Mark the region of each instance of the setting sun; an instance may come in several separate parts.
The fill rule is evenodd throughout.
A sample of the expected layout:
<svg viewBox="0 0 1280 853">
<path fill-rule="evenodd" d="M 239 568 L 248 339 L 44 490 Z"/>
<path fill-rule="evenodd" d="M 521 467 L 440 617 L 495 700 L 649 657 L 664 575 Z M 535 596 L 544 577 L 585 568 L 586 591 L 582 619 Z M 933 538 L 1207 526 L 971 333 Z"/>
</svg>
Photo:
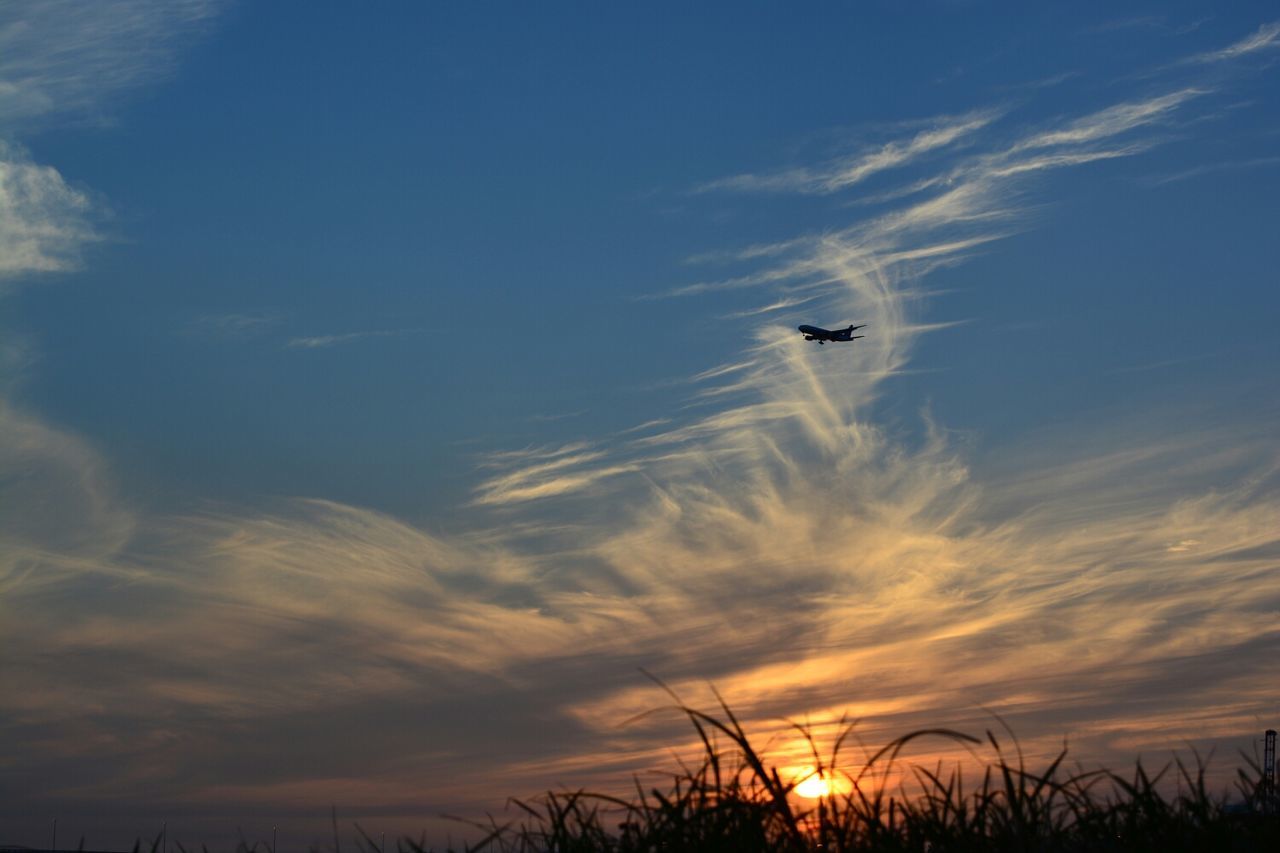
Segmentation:
<svg viewBox="0 0 1280 853">
<path fill-rule="evenodd" d="M 832 778 L 811 769 L 806 771 L 807 776 L 795 786 L 794 791 L 798 796 L 806 798 L 815 798 L 847 793 L 851 788 L 849 781 L 842 777 Z"/>
</svg>

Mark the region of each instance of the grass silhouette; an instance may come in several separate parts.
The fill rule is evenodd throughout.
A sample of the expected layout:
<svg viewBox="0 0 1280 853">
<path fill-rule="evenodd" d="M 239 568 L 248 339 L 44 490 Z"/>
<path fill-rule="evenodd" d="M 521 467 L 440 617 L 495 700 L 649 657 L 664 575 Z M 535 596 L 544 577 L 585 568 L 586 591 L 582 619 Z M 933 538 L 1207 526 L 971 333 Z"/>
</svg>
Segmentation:
<svg viewBox="0 0 1280 853">
<path fill-rule="evenodd" d="M 834 792 L 799 806 L 793 795 L 802 778 L 786 782 L 753 745 L 735 714 L 717 693 L 718 713 L 707 713 L 676 701 L 696 731 L 704 750 L 698 766 L 682 766 L 667 789 L 644 788 L 637 779 L 631 799 L 586 791 L 550 791 L 534 800 L 510 800 L 521 816 L 511 823 L 480 826 L 486 836 L 461 850 L 524 853 L 703 851 L 710 853 L 853 851 L 966 851 L 1034 853 L 1064 851 L 1280 851 L 1280 821 L 1270 809 L 1258 762 L 1248 758 L 1236 781 L 1243 804 L 1229 809 L 1226 792 L 1215 797 L 1206 786 L 1207 762 L 1197 752 L 1193 766 L 1177 758 L 1154 774 L 1138 762 L 1129 776 L 1102 770 L 1067 772 L 1065 747 L 1041 770 L 1030 769 L 1014 735 L 1000 722 L 1014 749 L 1010 752 L 990 729 L 983 740 L 952 729 L 922 729 L 895 739 L 865 759 L 856 775 L 843 769 L 840 753 L 855 733 L 847 719 L 825 760 L 808 726 L 792 724 L 810 746 L 815 773 L 824 779 L 843 780 Z M 994 754 L 974 786 L 968 788 L 962 767 L 899 766 L 903 748 L 919 739 L 941 739 L 969 747 L 989 746 Z M 402 838 L 397 853 L 430 853 L 422 844 Z M 384 853 L 366 838 L 361 853 Z"/>
<path fill-rule="evenodd" d="M 1030 769 L 1012 731 L 996 716 L 1012 751 L 989 729 L 981 739 L 952 729 L 924 729 L 902 735 L 860 761 L 856 774 L 847 771 L 841 754 L 856 737 L 853 724 L 842 719 L 838 736 L 824 759 L 808 725 L 792 724 L 810 748 L 815 774 L 839 782 L 827 796 L 799 801 L 794 790 L 804 779 L 785 780 L 753 744 L 730 708 L 718 694 L 719 709 L 711 714 L 675 701 L 697 732 L 703 752 L 697 765 L 682 764 L 667 787 L 643 787 L 637 777 L 633 797 L 579 790 L 550 791 L 536 798 L 508 800 L 517 817 L 508 822 L 468 823 L 482 836 L 446 853 L 656 853 L 661 850 L 718 853 L 798 853 L 876 851 L 911 853 L 1074 853 L 1078 851 L 1195 851 L 1280 851 L 1280 817 L 1257 760 L 1246 755 L 1235 781 L 1236 805 L 1228 806 L 1228 792 L 1212 795 L 1206 784 L 1207 760 L 1195 752 L 1194 765 L 1176 758 L 1153 774 L 1140 761 L 1124 776 L 1108 770 L 1067 770 L 1065 747 L 1041 769 Z M 960 765 L 926 767 L 902 761 L 902 750 L 914 741 L 929 739 L 959 744 L 980 760 L 979 748 L 992 750 L 972 786 Z M 356 823 L 356 853 L 390 853 Z M 395 853 L 436 853 L 424 840 L 405 837 L 395 841 Z M 269 845 L 240 841 L 235 853 L 274 853 Z M 335 811 L 333 851 L 314 846 L 311 853 L 342 853 Z M 196 852 L 174 842 L 179 853 Z M 158 836 L 149 853 L 160 853 Z M 140 841 L 133 853 L 148 850 Z"/>
</svg>

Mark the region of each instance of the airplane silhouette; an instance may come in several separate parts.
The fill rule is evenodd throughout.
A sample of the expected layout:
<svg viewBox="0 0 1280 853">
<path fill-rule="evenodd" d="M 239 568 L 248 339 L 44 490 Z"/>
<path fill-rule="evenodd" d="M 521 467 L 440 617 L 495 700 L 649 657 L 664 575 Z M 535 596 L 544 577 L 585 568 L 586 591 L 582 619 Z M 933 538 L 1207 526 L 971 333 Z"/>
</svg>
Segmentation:
<svg viewBox="0 0 1280 853">
<path fill-rule="evenodd" d="M 852 325 L 844 329 L 833 330 L 807 325 L 802 325 L 797 328 L 804 336 L 805 340 L 812 341 L 816 340 L 821 345 L 829 341 L 834 342 L 848 342 L 865 336 L 851 334 L 858 329 L 865 328 L 866 324 L 856 326 Z"/>
</svg>

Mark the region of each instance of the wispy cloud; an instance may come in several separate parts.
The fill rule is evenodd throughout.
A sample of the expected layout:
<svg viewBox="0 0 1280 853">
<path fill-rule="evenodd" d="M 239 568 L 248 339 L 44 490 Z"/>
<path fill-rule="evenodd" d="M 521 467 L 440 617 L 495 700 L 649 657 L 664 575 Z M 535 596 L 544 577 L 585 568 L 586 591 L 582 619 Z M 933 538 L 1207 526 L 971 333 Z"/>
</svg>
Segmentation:
<svg viewBox="0 0 1280 853">
<path fill-rule="evenodd" d="M 1089 27 L 1085 32 L 1096 33 L 1103 33 L 1139 29 L 1163 29 L 1167 23 L 1164 16 L 1137 16 L 1111 20 Z"/>
<path fill-rule="evenodd" d="M 285 344 L 286 348 L 301 349 L 315 349 L 326 348 L 355 342 L 371 338 L 381 338 L 401 336 L 410 333 L 415 330 L 374 330 L 366 331 L 314 336 L 303 336 L 290 338 Z"/>
<path fill-rule="evenodd" d="M 580 444 L 550 449 L 543 452 L 529 451 L 517 456 L 491 456 L 487 464 L 504 470 L 481 483 L 476 489 L 475 504 L 480 505 L 505 505 L 581 491 L 606 478 L 638 470 L 638 466 L 630 463 L 600 466 L 590 464 L 604 459 L 607 454 L 601 449 L 590 450 Z"/>
<path fill-rule="evenodd" d="M 1058 86 L 1067 81 L 1084 76 L 1082 71 L 1065 71 L 1036 80 L 1021 83 L 1002 85 L 999 90 L 1010 91 L 1022 91 L 1047 89 Z"/>
<path fill-rule="evenodd" d="M 740 319 L 783 310 L 805 304 L 818 298 L 817 294 L 797 297 L 783 297 L 767 304 L 738 310 L 724 315 L 725 319 Z"/>
<path fill-rule="evenodd" d="M 88 573 L 121 576 L 109 559 L 134 533 L 133 514 L 122 508 L 110 485 L 109 468 L 92 447 L 74 435 L 52 427 L 0 397 L 0 475 L 5 481 L 0 487 L 7 508 L 0 521 L 0 599 L 21 587 L 28 594 Z"/>
<path fill-rule="evenodd" d="M 586 414 L 586 410 L 574 410 L 572 411 L 553 413 L 542 413 L 530 415 L 528 419 L 535 422 L 546 423 L 555 422 L 579 417 Z"/>
<path fill-rule="evenodd" d="M 564 535 L 536 521 L 501 536 L 439 536 L 375 512 L 323 501 L 284 501 L 263 510 L 210 509 L 197 515 L 123 512 L 93 451 L 20 415 L 4 421 L 26 437 L 23 453 L 0 460 L 5 472 L 45 459 L 43 512 L 59 520 L 81 507 L 76 527 L 15 518 L 1 549 L 7 690 L 0 700 L 0 725 L 15 745 L 9 765 L 37 781 L 92 754 L 113 769 L 80 782 L 85 802 L 106 798 L 123 774 L 141 794 L 242 807 L 324 809 L 341 789 L 317 779 L 364 779 L 371 809 L 397 784 L 412 784 L 436 807 L 479 809 L 502 793 L 538 788 L 554 777 L 607 786 L 636 769 L 667 764 L 666 747 L 685 736 L 670 717 L 619 727 L 621 721 L 665 703 L 632 669 L 640 662 L 697 702 L 710 678 L 761 737 L 783 756 L 793 746 L 775 719 L 806 715 L 824 725 L 845 710 L 863 719 L 861 734 L 873 743 L 923 723 L 983 727 L 982 706 L 1000 709 L 1033 756 L 1056 749 L 1065 730 L 1082 761 L 1162 747 L 1183 737 L 1209 744 L 1249 728 L 1274 696 L 1257 688 L 1254 665 L 1280 645 L 1268 618 L 1280 600 L 1274 521 L 1280 505 L 1274 448 L 1246 432 L 1203 431 L 1188 438 L 1134 431 L 1134 446 L 1092 444 L 1088 454 L 1065 462 L 1032 454 L 1006 460 L 1007 474 L 976 475 L 940 434 L 912 452 L 863 420 L 840 424 L 824 449 L 795 410 L 768 429 L 742 433 L 741 461 L 715 452 L 725 433 L 702 433 L 713 445 L 650 468 L 649 486 L 627 495 L 619 524 L 576 526 Z M 547 449 L 546 479 L 606 458 L 569 447 Z M 322 748 L 329 770 L 317 775 L 305 760 L 343 720 L 351 737 Z M 177 721 L 194 720 L 201 735 L 165 741 Z M 164 765 L 138 763 L 139 742 L 162 750 Z M 497 725 L 512 741 L 486 751 Z M 268 770 L 251 776 L 237 770 L 266 758 Z M 406 829 L 422 809 L 404 806 Z M 1172 685 L 1196 682 L 1194 696 Z"/>
<path fill-rule="evenodd" d="M 656 418 L 622 430 L 620 434 L 628 434 L 652 430 L 665 425 L 671 423 L 671 418 Z"/>
<path fill-rule="evenodd" d="M 1113 20 L 1089 28 L 1086 32 L 1093 33 L 1111 33 L 1138 30 L 1146 30 L 1174 36 L 1186 35 L 1197 30 L 1212 18 L 1207 17 L 1196 19 L 1180 25 L 1172 25 L 1164 15 L 1154 16 L 1139 16 Z"/>
<path fill-rule="evenodd" d="M 807 296 L 783 296 L 766 305 L 760 305 L 746 309 L 742 309 L 723 315 L 727 319 L 734 320 L 767 314 L 788 309 L 814 301 L 817 295 Z"/>
<path fill-rule="evenodd" d="M 697 192 L 724 191 L 780 191 L 825 194 L 834 193 L 859 183 L 878 173 L 905 166 L 926 154 L 953 145 L 988 125 L 1000 115 L 998 111 L 991 110 L 958 117 L 941 117 L 935 120 L 934 127 L 918 133 L 909 140 L 888 142 L 874 150 L 827 164 L 819 168 L 801 168 L 761 175 L 744 174 L 716 180 L 699 186 Z"/>
<path fill-rule="evenodd" d="M 1189 58 L 1186 62 L 1198 64 L 1218 63 L 1237 59 L 1247 55 L 1280 48 L 1280 21 L 1263 24 L 1252 34 L 1222 49 L 1201 53 Z"/>
<path fill-rule="evenodd" d="M 1205 175 L 1228 171 L 1234 171 L 1273 166 L 1280 164 L 1280 157 L 1259 157 L 1199 165 L 1185 170 L 1164 175 L 1148 177 L 1142 181 L 1149 186 L 1159 186 L 1200 177 Z"/>
<path fill-rule="evenodd" d="M 270 312 L 238 313 L 233 312 L 202 315 L 186 324 L 183 330 L 185 334 L 203 337 L 233 340 L 244 340 L 263 337 L 279 330 L 285 319 L 281 314 Z M 356 343 L 368 339 L 397 337 L 422 331 L 418 329 L 383 329 L 308 336 L 294 336 L 286 338 L 281 346 L 286 349 L 298 349 L 305 350 L 322 349 Z"/>
<path fill-rule="evenodd" d="M 1115 104 L 1089 114 L 1028 132 L 1010 143 L 952 159 L 939 174 L 912 182 L 907 192 L 888 191 L 885 201 L 908 196 L 918 199 L 905 206 L 838 231 L 749 248 L 736 260 L 777 259 L 775 264 L 728 278 L 699 281 L 669 289 L 650 298 L 687 296 L 751 288 L 788 287 L 793 292 L 830 293 L 840 291 L 849 264 L 882 264 L 931 258 L 932 265 L 952 263 L 966 250 L 1012 232 L 1009 222 L 1019 208 L 1016 200 L 1017 183 L 1039 173 L 1140 154 L 1159 143 L 1159 139 L 1140 136 L 1118 144 L 1113 139 L 1156 127 L 1171 119 L 1183 106 L 1211 92 L 1204 87 L 1185 87 L 1168 92 Z M 985 226 L 1000 229 L 941 240 L 927 247 L 916 242 L 922 235 L 946 229 L 952 232 Z M 778 182 L 773 188 L 803 193 L 811 191 L 804 182 Z M 976 114 L 975 127 L 984 125 L 1000 114 L 993 110 Z M 838 254 L 842 262 L 834 265 L 829 260 Z"/>
<path fill-rule="evenodd" d="M 0 140 L 0 279 L 30 274 L 73 270 L 79 266 L 82 248 L 100 238 L 93 224 L 92 207 L 87 193 L 70 186 L 56 169 L 34 163 L 23 149 Z"/>
<path fill-rule="evenodd" d="M 1196 355 L 1155 361 L 1115 368 L 1110 372 L 1118 374 L 1145 372 L 1193 363 L 1212 357 L 1212 353 Z"/>
<path fill-rule="evenodd" d="M 6 125 L 72 115 L 102 115 L 106 99 L 159 78 L 171 68 L 177 44 L 212 18 L 224 3 L 213 0 L 107 0 L 88 4 L 65 0 L 23 1 L 6 4 L 0 12 L 0 116 Z"/>
<path fill-rule="evenodd" d="M 114 0 L 88 4 L 62 0 L 46 2 L 13 2 L 0 7 L 0 133 L 8 137 L 37 123 L 56 119 L 98 117 L 104 114 L 104 100 L 162 75 L 169 67 L 175 42 L 211 16 L 219 4 L 205 0 Z M 94 221 L 104 215 L 101 205 L 94 205 L 86 191 L 72 187 L 54 167 L 34 163 L 25 150 L 0 138 L 0 279 L 77 269 L 85 245 L 101 238 Z"/>
<path fill-rule="evenodd" d="M 1205 95 L 1209 90 L 1190 87 L 1153 97 L 1117 104 L 1076 120 L 1068 122 L 1065 127 L 1050 130 L 1030 136 L 1014 147 L 1014 152 L 1038 148 L 1069 145 L 1076 146 L 1112 137 L 1156 122 L 1168 116 L 1189 100 Z"/>
<path fill-rule="evenodd" d="M 242 339 L 261 336 L 282 323 L 281 316 L 269 313 L 233 313 L 204 314 L 187 323 L 184 330 L 187 334 L 219 338 Z"/>
</svg>

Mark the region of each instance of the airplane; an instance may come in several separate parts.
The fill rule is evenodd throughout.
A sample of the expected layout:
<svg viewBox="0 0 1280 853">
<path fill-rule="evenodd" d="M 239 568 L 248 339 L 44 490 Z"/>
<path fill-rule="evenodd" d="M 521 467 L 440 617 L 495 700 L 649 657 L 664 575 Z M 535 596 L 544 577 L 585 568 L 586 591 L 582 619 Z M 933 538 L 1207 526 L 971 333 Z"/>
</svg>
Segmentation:
<svg viewBox="0 0 1280 853">
<path fill-rule="evenodd" d="M 858 329 L 865 328 L 866 324 L 856 326 L 852 325 L 844 329 L 830 330 L 808 325 L 802 325 L 797 328 L 804 335 L 804 339 L 810 341 L 816 340 L 820 345 L 824 344 L 828 341 L 835 342 L 848 342 L 865 336 L 851 334 Z"/>
</svg>

